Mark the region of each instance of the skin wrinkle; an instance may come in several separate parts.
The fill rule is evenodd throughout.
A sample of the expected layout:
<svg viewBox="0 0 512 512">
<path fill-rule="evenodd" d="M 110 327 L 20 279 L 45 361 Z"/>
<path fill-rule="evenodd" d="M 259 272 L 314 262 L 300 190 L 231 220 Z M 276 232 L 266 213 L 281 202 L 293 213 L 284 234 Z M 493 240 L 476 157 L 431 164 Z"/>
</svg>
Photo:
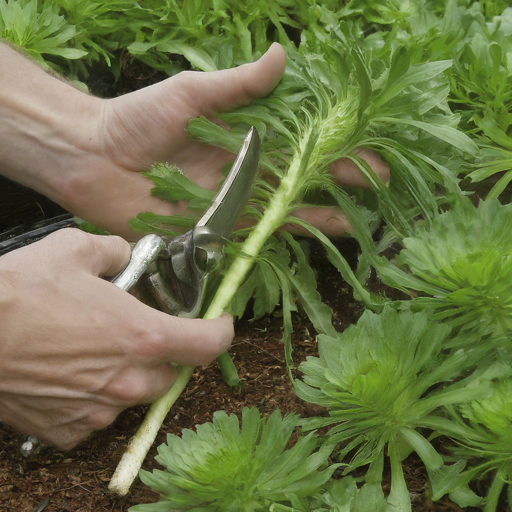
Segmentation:
<svg viewBox="0 0 512 512">
<path fill-rule="evenodd" d="M 132 153 L 131 148 L 127 147 L 131 138 L 135 137 L 144 141 L 142 146 L 152 144 L 152 139 L 148 134 L 140 130 L 138 118 L 143 116 L 144 112 L 131 112 L 127 119 L 120 109 L 115 108 L 115 100 L 101 100 L 100 110 L 102 111 L 101 120 L 103 121 L 97 125 L 101 135 L 99 139 L 101 143 L 99 155 L 105 154 L 107 158 L 114 162 L 119 166 L 133 172 L 138 172 L 148 164 L 144 162 L 135 160 L 131 155 L 127 157 L 126 155 Z M 140 95 L 148 95 L 147 91 L 136 91 Z M 124 133 L 127 129 L 131 132 L 127 138 Z M 151 116 L 151 112 L 147 113 Z"/>
</svg>

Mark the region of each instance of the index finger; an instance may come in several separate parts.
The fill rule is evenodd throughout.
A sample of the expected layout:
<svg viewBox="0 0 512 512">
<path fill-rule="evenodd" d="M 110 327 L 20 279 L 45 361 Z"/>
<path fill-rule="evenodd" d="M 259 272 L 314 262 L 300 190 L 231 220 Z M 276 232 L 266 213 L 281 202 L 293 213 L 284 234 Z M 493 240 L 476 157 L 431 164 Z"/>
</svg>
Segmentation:
<svg viewBox="0 0 512 512">
<path fill-rule="evenodd" d="M 364 188 L 370 188 L 361 172 L 355 163 L 347 158 L 343 158 L 334 162 L 331 166 L 331 172 L 336 182 L 342 186 L 346 186 Z M 378 154 L 366 148 L 358 148 L 353 154 L 366 161 L 378 177 L 380 177 L 385 183 L 389 181 L 390 177 L 390 167 L 382 160 Z"/>
</svg>

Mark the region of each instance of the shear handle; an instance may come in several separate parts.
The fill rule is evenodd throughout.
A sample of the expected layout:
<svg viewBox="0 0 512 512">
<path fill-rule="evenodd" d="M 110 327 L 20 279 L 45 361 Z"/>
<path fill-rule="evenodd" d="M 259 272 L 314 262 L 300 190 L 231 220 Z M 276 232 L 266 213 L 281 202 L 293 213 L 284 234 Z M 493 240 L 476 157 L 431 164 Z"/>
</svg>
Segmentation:
<svg viewBox="0 0 512 512">
<path fill-rule="evenodd" d="M 156 260 L 161 252 L 166 250 L 166 244 L 160 236 L 154 234 L 150 234 L 143 237 L 135 246 L 132 250 L 131 258 L 127 266 L 112 282 L 124 291 L 129 291 L 133 288 L 140 278 Z"/>
</svg>

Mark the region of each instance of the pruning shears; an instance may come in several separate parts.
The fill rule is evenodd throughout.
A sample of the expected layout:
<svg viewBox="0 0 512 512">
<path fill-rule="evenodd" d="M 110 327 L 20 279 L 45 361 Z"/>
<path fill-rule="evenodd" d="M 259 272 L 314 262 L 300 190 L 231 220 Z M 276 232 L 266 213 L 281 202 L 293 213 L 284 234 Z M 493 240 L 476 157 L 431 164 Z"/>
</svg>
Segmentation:
<svg viewBox="0 0 512 512">
<path fill-rule="evenodd" d="M 224 256 L 224 247 L 230 236 L 240 219 L 251 195 L 257 171 L 260 148 L 260 139 L 254 126 L 248 133 L 230 171 L 209 207 L 193 229 L 172 239 L 152 234 L 145 236 L 134 246 L 129 264 L 112 282 L 122 289 L 129 292 L 137 283 L 154 300 L 159 309 L 173 315 L 188 318 L 196 318 L 200 312 L 208 284 L 221 272 Z"/>
<path fill-rule="evenodd" d="M 200 312 L 208 284 L 221 271 L 224 257 L 224 247 L 241 217 L 252 192 L 257 172 L 260 149 L 260 140 L 256 130 L 253 126 L 246 136 L 230 171 L 209 207 L 193 229 L 174 238 L 162 237 L 154 234 L 146 235 L 133 247 L 130 260 L 127 266 L 112 282 L 121 289 L 129 291 L 137 285 L 143 288 L 163 312 L 186 318 L 196 318 Z M 44 237 L 48 233 L 71 225 L 71 219 L 67 218 L 45 229 L 40 228 L 0 244 L 0 255 Z M 24 457 L 32 455 L 38 442 L 35 438 L 29 437 L 20 449 Z"/>
<path fill-rule="evenodd" d="M 155 306 L 163 311 L 176 316 L 194 318 L 199 314 L 204 300 L 207 286 L 219 273 L 222 268 L 224 256 L 224 247 L 237 224 L 251 195 L 257 171 L 260 148 L 260 139 L 254 126 L 248 132 L 232 167 L 221 187 L 207 210 L 193 229 L 174 238 L 162 237 L 154 234 L 146 235 L 133 248 L 129 264 L 112 282 L 122 289 L 129 291 L 137 285 L 137 291 L 151 300 Z M 0 241 L 0 256 L 15 249 L 34 242 L 57 230 L 73 225 L 72 217 L 62 216 L 58 221 L 4 241 Z"/>
</svg>

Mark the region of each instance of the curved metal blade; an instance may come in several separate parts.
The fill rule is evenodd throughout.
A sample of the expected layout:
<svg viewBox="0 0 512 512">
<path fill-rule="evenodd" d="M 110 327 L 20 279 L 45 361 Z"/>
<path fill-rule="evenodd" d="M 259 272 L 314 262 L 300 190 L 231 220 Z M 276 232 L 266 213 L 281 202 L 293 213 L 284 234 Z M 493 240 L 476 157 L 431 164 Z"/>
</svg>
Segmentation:
<svg viewBox="0 0 512 512">
<path fill-rule="evenodd" d="M 260 149 L 260 139 L 257 131 L 253 126 L 245 138 L 241 148 L 231 169 L 222 186 L 206 212 L 196 225 L 198 227 L 207 227 L 212 232 L 223 238 L 228 238 L 240 220 L 244 210 L 251 195 L 257 171 Z"/>
</svg>

